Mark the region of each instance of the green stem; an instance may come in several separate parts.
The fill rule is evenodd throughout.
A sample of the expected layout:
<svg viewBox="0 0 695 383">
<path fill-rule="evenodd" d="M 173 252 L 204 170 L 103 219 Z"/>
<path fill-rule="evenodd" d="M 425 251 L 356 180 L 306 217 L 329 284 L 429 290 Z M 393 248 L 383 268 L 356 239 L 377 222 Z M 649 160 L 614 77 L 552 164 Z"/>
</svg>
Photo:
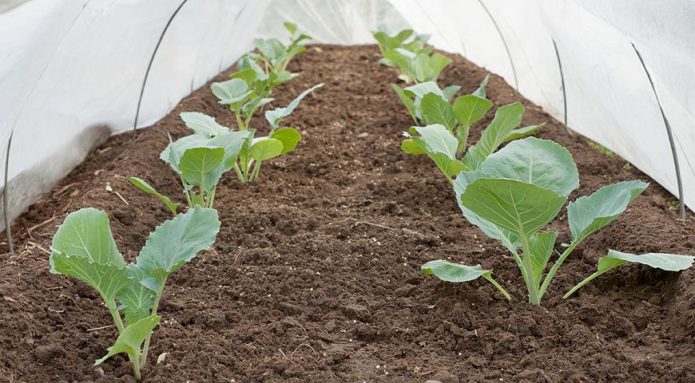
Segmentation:
<svg viewBox="0 0 695 383">
<path fill-rule="evenodd" d="M 211 193 L 210 194 L 209 199 L 206 204 L 206 207 L 211 208 L 213 208 L 215 198 L 216 188 L 213 188 Z"/>
<path fill-rule="evenodd" d="M 140 361 L 139 357 L 137 353 L 134 353 L 131 358 L 130 360 L 132 365 L 133 371 L 133 373 L 135 377 L 138 382 L 141 381 L 141 374 L 140 370 L 141 366 L 140 365 Z"/>
<path fill-rule="evenodd" d="M 592 274 L 583 280 L 566 293 L 563 297 L 563 299 L 567 299 L 568 298 L 578 290 L 585 285 L 597 277 L 605 273 L 603 272 L 605 271 L 597 271 Z"/>
<path fill-rule="evenodd" d="M 546 291 L 554 276 L 562 264 L 571 253 L 579 244 L 582 240 L 581 238 L 580 240 L 574 241 L 570 244 L 568 248 L 563 252 L 550 270 L 546 276 L 541 286 L 540 291 L 541 296 L 545 294 Z"/>
<path fill-rule="evenodd" d="M 490 282 L 493 286 L 497 288 L 504 297 L 509 301 L 513 300 L 512 299 L 509 293 L 489 274 L 483 275 L 483 277 Z"/>
<path fill-rule="evenodd" d="M 113 319 L 116 327 L 119 333 L 123 332 L 124 328 L 125 328 L 122 319 L 114 301 L 110 301 L 112 302 L 107 303 L 107 307 L 110 312 Z M 105 299 L 104 300 L 105 302 L 109 302 Z"/>
<path fill-rule="evenodd" d="M 257 161 L 254 165 L 250 178 L 250 182 L 251 181 L 255 180 L 258 176 L 260 172 L 262 161 Z"/>
<path fill-rule="evenodd" d="M 150 344 L 151 338 L 153 332 L 150 332 L 145 340 L 142 353 L 142 357 L 139 362 L 139 368 L 144 368 L 146 362 Z M 158 294 L 156 295 L 151 312 L 151 315 L 156 315 L 166 280 L 166 278 L 162 281 L 161 286 L 162 286 Z"/>
<path fill-rule="evenodd" d="M 239 131 L 244 131 L 246 130 L 246 126 L 243 122 L 240 114 L 240 110 L 238 109 L 234 109 L 234 112 Z"/>
</svg>

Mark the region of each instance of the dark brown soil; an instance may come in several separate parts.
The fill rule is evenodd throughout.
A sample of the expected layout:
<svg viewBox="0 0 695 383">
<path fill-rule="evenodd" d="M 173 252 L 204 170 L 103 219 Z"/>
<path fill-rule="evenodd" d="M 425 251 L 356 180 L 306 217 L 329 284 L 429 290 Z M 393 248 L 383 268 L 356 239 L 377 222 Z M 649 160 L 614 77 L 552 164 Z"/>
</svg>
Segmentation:
<svg viewBox="0 0 695 383">
<path fill-rule="evenodd" d="M 440 382 L 695 382 L 695 271 L 671 274 L 630 265 L 594 281 L 571 300 L 561 300 L 561 294 L 594 269 L 595 261 L 610 248 L 635 252 L 657 251 L 694 254 L 695 221 L 691 215 L 687 225 L 678 224 L 671 196 L 654 183 L 616 223 L 586 241 L 560 271 L 541 307 L 530 307 L 517 269 L 502 247 L 466 222 L 456 205 L 451 188 L 429 160 L 401 154 L 398 143 L 410 119 L 389 87 L 397 73 L 377 65 L 378 53 L 374 47 L 313 46 L 290 67 L 302 74 L 276 94 L 282 105 L 304 89 L 320 81 L 327 85 L 306 100 L 289 120 L 306 134 L 297 151 L 267 165 L 257 183 L 244 187 L 230 175 L 218 191 L 217 205 L 223 225 L 216 245 L 170 278 L 160 311 L 164 319 L 153 340 L 153 351 L 144 375 L 146 382 Z M 188 133 L 177 116 L 182 111 L 203 111 L 232 126 L 232 116 L 204 86 L 186 99 L 153 128 L 114 137 L 93 152 L 84 164 L 15 222 L 20 250 L 14 255 L 0 254 L 0 382 L 94 382 L 133 381 L 128 363 L 119 355 L 95 370 L 92 364 L 116 338 L 110 317 L 93 290 L 71 279 L 49 274 L 46 250 L 57 226 L 68 212 L 90 205 L 108 211 L 120 251 L 133 258 L 152 229 L 169 215 L 160 204 L 127 184 L 127 176 L 142 176 L 168 195 L 181 199 L 178 179 L 158 157 L 170 133 L 177 137 Z M 583 195 L 609 182 L 647 177 L 621 159 L 599 153 L 528 101 L 525 123 L 548 123 L 541 136 L 568 146 L 579 166 Z M 504 302 L 490 285 L 478 282 L 454 285 L 421 276 L 420 264 L 439 257 L 491 267 L 516 300 Z M 442 84 L 461 84 L 465 93 L 473 91 L 487 72 L 458 57 L 443 75 Z M 500 78 L 493 76 L 488 93 L 497 105 L 523 99 Z M 554 224 L 569 240 L 564 215 Z M 161 353 L 168 353 L 164 362 L 155 363 Z"/>
</svg>

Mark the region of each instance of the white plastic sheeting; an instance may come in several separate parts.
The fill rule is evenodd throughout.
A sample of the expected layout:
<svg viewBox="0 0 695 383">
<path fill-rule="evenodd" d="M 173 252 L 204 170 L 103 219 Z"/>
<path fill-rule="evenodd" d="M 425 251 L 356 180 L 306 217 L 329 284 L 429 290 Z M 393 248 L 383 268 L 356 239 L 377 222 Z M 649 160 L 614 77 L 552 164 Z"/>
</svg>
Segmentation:
<svg viewBox="0 0 695 383">
<path fill-rule="evenodd" d="M 695 209 L 695 99 L 695 71 L 690 70 L 695 57 L 695 3 L 687 0 L 648 1 L 644 0 L 519 0 L 187 0 L 173 20 L 155 56 L 142 100 L 139 127 L 151 125 L 174 107 L 179 100 L 233 62 L 250 47 L 252 39 L 258 36 L 284 37 L 281 22 L 291 20 L 321 42 L 342 44 L 371 43 L 370 31 L 383 24 L 393 31 L 409 26 L 421 33 L 432 34 L 431 42 L 439 48 L 462 55 L 500 75 L 530 99 L 561 120 L 565 106 L 555 42 L 564 73 L 569 127 L 618 153 L 675 194 L 677 190 L 676 175 L 668 138 L 654 92 L 631 44 L 641 52 L 672 128 L 688 206 Z M 131 129 L 145 72 L 163 30 L 182 0 L 7 0 L 0 2 L 0 124 L 1 159 L 10 134 L 14 130 L 8 173 L 10 215 L 14 217 L 84 158 L 91 147 L 106 136 Z"/>
</svg>

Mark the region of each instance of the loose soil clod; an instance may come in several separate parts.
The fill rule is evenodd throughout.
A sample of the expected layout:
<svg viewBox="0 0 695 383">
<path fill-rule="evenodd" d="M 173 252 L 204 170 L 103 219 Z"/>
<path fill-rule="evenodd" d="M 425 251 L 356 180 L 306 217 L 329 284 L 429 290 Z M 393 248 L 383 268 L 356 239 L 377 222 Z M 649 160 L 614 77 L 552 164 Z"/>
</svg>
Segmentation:
<svg viewBox="0 0 695 383">
<path fill-rule="evenodd" d="M 306 99 L 289 121 L 305 135 L 296 152 L 268 164 L 257 184 L 241 185 L 230 174 L 219 188 L 216 203 L 223 225 L 216 245 L 172 277 L 160 306 L 165 320 L 154 335 L 152 355 L 169 354 L 159 363 L 152 357 L 144 371 L 145 382 L 193 381 L 198 382 L 476 382 L 499 381 L 528 382 L 695 382 L 695 271 L 689 270 L 679 276 L 633 266 L 597 280 L 566 301 L 560 298 L 565 291 L 594 270 L 596 260 L 608 247 L 631 252 L 661 251 L 688 254 L 695 253 L 695 218 L 682 225 L 668 205 L 672 197 L 654 183 L 616 223 L 590 238 L 568 260 L 550 288 L 541 308 L 525 303 L 525 289 L 504 249 L 466 222 L 458 210 L 450 186 L 429 160 L 400 153 L 401 133 L 411 121 L 388 84 L 397 80 L 395 72 L 378 66 L 378 50 L 371 46 L 346 47 L 314 46 L 289 66 L 302 75 L 285 86 L 277 105 L 282 105 L 313 83 L 326 82 L 326 86 Z M 233 127 L 233 115 L 219 104 L 207 86 L 188 97 L 153 128 L 111 138 L 48 195 L 16 221 L 19 249 L 16 255 L 0 254 L 0 382 L 133 381 L 127 359 L 118 356 L 95 370 L 92 366 L 116 337 L 107 311 L 99 309 L 99 298 L 75 281 L 49 274 L 46 250 L 56 227 L 69 212 L 88 205 L 108 211 L 118 246 L 132 260 L 152 229 L 170 215 L 165 208 L 127 183 L 127 176 L 139 176 L 170 196 L 180 196 L 178 179 L 157 157 L 168 141 L 167 132 L 177 137 L 187 133 L 177 114 L 184 111 L 202 111 Z M 592 149 L 583 137 L 569 135 L 558 122 L 527 101 L 524 125 L 547 122 L 540 137 L 556 140 L 572 152 L 581 176 L 580 194 L 587 194 L 609 182 L 646 177 L 616 156 L 609 157 Z M 439 257 L 490 267 L 516 300 L 508 304 L 486 283 L 451 285 L 420 276 L 420 264 Z M 487 72 L 457 57 L 444 74 L 441 84 L 462 84 L 462 92 L 473 92 Z M 487 93 L 497 106 L 522 99 L 504 80 L 493 75 Z M 567 242 L 566 214 L 552 225 Z"/>
</svg>

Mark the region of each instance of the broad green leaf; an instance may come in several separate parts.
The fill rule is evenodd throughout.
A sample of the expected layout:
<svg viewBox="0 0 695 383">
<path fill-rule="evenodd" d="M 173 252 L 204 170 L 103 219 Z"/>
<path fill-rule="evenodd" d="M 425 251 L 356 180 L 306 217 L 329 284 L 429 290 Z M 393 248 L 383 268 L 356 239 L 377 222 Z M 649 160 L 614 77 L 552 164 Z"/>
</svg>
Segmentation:
<svg viewBox="0 0 695 383">
<path fill-rule="evenodd" d="M 157 227 L 150 235 L 136 260 L 138 269 L 146 273 L 150 280 L 144 279 L 140 282 L 159 294 L 163 288 L 163 283 L 167 276 L 191 260 L 198 252 L 206 249 L 213 244 L 220 227 L 217 210 L 195 206 L 184 214 L 179 214 L 175 218 L 166 221 Z"/>
<path fill-rule="evenodd" d="M 675 272 L 684 270 L 690 268 L 695 260 L 694 256 L 681 255 L 662 253 L 647 253 L 639 255 L 621 252 L 614 250 L 609 250 L 607 255 L 599 260 L 598 270 L 605 270 L 601 265 L 601 260 L 606 259 L 618 260 L 622 262 L 621 264 L 628 263 L 636 263 L 667 271 Z M 616 267 L 615 265 L 610 268 Z"/>
<path fill-rule="evenodd" d="M 211 87 L 212 93 L 219 99 L 219 103 L 228 105 L 237 103 L 242 101 L 251 93 L 246 82 L 244 80 L 237 78 L 233 78 L 223 82 L 212 83 Z"/>
<path fill-rule="evenodd" d="M 506 105 L 497 109 L 494 119 L 483 132 L 479 142 L 470 148 L 464 159 L 464 163 L 472 169 L 478 169 L 481 163 L 501 145 L 509 133 L 520 124 L 524 109 L 520 103 L 515 103 Z"/>
<path fill-rule="evenodd" d="M 512 142 L 497 152 L 490 155 L 480 166 L 479 170 L 487 178 L 505 178 L 533 184 L 541 188 L 550 190 L 562 196 L 567 196 L 579 186 L 579 178 L 577 168 L 570 153 L 562 146 L 552 141 L 538 139 L 534 137 L 530 137 Z"/>
<path fill-rule="evenodd" d="M 251 84 L 258 80 L 258 72 L 252 67 L 248 67 L 237 72 L 230 75 L 230 78 L 235 78 L 243 80 L 246 84 Z M 249 62 L 253 62 L 253 64 L 247 64 L 250 65 L 257 65 L 254 61 L 250 60 Z M 261 71 L 263 70 L 259 68 Z"/>
<path fill-rule="evenodd" d="M 99 292 L 106 304 L 112 308 L 113 301 L 117 293 L 129 283 L 125 268 L 126 264 L 122 256 L 118 251 L 110 229 L 108 217 L 105 212 L 91 208 L 85 208 L 69 214 L 54 236 L 51 244 L 52 252 L 49 258 L 51 273 L 69 275 L 86 283 Z"/>
<path fill-rule="evenodd" d="M 224 170 L 223 165 L 225 154 L 224 148 L 218 147 L 199 147 L 186 150 L 180 161 L 179 166 L 181 171 L 181 175 L 185 182 L 191 185 L 195 185 L 207 192 L 215 188 Z"/>
<path fill-rule="evenodd" d="M 244 144 L 251 133 L 250 131 L 233 131 L 214 137 L 206 144 L 213 147 L 220 147 L 224 149 L 224 171 L 231 169 L 233 167 Z"/>
<path fill-rule="evenodd" d="M 451 132 L 444 126 L 440 124 L 433 124 L 422 127 L 414 127 L 414 129 L 420 136 L 426 147 L 429 152 L 444 154 L 448 159 L 455 159 L 458 142 Z"/>
<path fill-rule="evenodd" d="M 256 161 L 264 161 L 282 155 L 284 147 L 283 142 L 278 139 L 274 138 L 266 137 L 262 137 L 254 140 L 254 141 L 250 148 L 250 156 Z"/>
<path fill-rule="evenodd" d="M 142 191 L 146 193 L 154 196 L 161 200 L 174 216 L 177 214 L 177 209 L 178 203 L 174 203 L 170 198 L 158 192 L 155 188 L 150 185 L 145 181 L 137 177 L 130 177 L 129 179 L 130 183 Z"/>
<path fill-rule="evenodd" d="M 179 164 L 184 153 L 189 149 L 200 147 L 205 147 L 209 146 L 210 139 L 196 134 L 183 137 L 174 142 L 171 142 L 160 154 L 160 159 L 169 165 L 177 174 L 181 175 Z"/>
<path fill-rule="evenodd" d="M 456 176 L 463 171 L 467 169 L 464 163 L 454 158 L 451 158 L 444 154 L 440 153 L 428 153 L 428 155 L 435 163 L 438 167 L 442 173 L 446 175 L 448 179 L 450 179 Z"/>
<path fill-rule="evenodd" d="M 536 134 L 543 128 L 545 124 L 543 122 L 542 124 L 534 125 L 527 126 L 522 128 L 518 128 L 511 131 L 504 140 L 504 142 L 509 142 L 515 140 L 522 139 L 526 137 L 532 136 Z"/>
<path fill-rule="evenodd" d="M 102 363 L 111 357 L 120 353 L 127 353 L 132 363 L 137 363 L 139 360 L 140 349 L 145 339 L 160 322 L 160 317 L 156 315 L 152 315 L 142 319 L 141 320 L 126 327 L 122 333 L 118 337 L 114 345 L 108 348 L 108 353 L 103 357 L 97 360 L 94 364 L 94 367 Z"/>
<path fill-rule="evenodd" d="M 187 127 L 193 130 L 195 134 L 203 135 L 209 138 L 228 132 L 229 129 L 217 123 L 213 117 L 197 112 L 185 112 L 180 114 L 181 119 L 183 120 Z"/>
<path fill-rule="evenodd" d="M 681 255 L 661 253 L 649 253 L 638 255 L 611 250 L 609 249 L 607 256 L 599 258 L 596 271 L 583 280 L 566 293 L 563 298 L 567 298 L 589 282 L 594 279 L 609 271 L 627 263 L 636 263 L 667 271 L 678 272 L 692 267 L 695 257 L 686 255 Z"/>
<path fill-rule="evenodd" d="M 482 218 L 462 205 L 461 197 L 468 185 L 481 175 L 477 172 L 468 172 L 464 171 L 459 174 L 453 182 L 454 191 L 456 196 L 457 203 L 463 214 L 470 223 L 478 227 L 489 237 L 500 241 L 511 252 L 515 252 L 520 245 L 520 242 L 517 235 L 494 224 Z"/>
<path fill-rule="evenodd" d="M 425 276 L 433 275 L 441 280 L 454 283 L 471 281 L 491 272 L 492 271 L 483 269 L 481 265 L 471 266 L 449 262 L 444 260 L 434 260 L 426 263 L 421 266 L 421 270 Z"/>
<path fill-rule="evenodd" d="M 486 98 L 486 88 L 489 81 L 490 75 L 488 74 L 483 80 L 480 85 L 472 94 L 472 95 L 477 96 L 482 98 Z"/>
<path fill-rule="evenodd" d="M 265 112 L 265 118 L 270 124 L 273 128 L 277 128 L 279 125 L 281 119 L 289 115 L 296 109 L 303 98 L 316 89 L 321 87 L 325 84 L 320 83 L 306 90 L 299 95 L 286 106 L 287 107 L 273 109 Z"/>
<path fill-rule="evenodd" d="M 149 278 L 144 271 L 134 264 L 129 264 L 127 270 L 130 281 L 127 286 L 118 293 L 117 297 L 121 305 L 121 309 L 125 315 L 126 326 L 132 324 L 150 315 L 150 310 L 152 309 L 155 297 L 154 291 L 147 287 L 146 284 Z"/>
<path fill-rule="evenodd" d="M 421 109 L 421 113 L 427 124 L 440 124 L 452 131 L 456 126 L 456 117 L 452 108 L 443 97 L 440 96 L 433 93 L 428 93 L 423 97 L 420 105 Z"/>
<path fill-rule="evenodd" d="M 289 127 L 285 127 L 275 130 L 269 137 L 279 140 L 283 144 L 283 148 L 280 154 L 285 154 L 295 149 L 302 137 L 299 131 L 293 128 Z"/>
<path fill-rule="evenodd" d="M 457 283 L 470 281 L 482 277 L 495 286 L 507 300 L 511 300 L 510 296 L 492 277 L 492 270 L 484 270 L 481 265 L 471 266 L 449 262 L 444 260 L 434 260 L 428 262 L 421 266 L 421 270 L 425 276 L 433 275 L 442 281 Z"/>
<path fill-rule="evenodd" d="M 442 90 L 443 96 L 448 103 L 460 89 L 461 87 L 457 85 L 450 85 L 452 86 L 448 86 Z"/>
<path fill-rule="evenodd" d="M 422 98 L 429 93 L 433 93 L 441 97 L 445 97 L 444 93 L 434 81 L 428 81 L 420 83 L 404 88 L 405 91 L 410 92 L 417 98 Z"/>
<path fill-rule="evenodd" d="M 473 95 L 464 95 L 456 99 L 453 104 L 452 107 L 456 117 L 463 127 L 470 127 L 484 117 L 492 106 L 492 102 L 484 98 Z"/>
<path fill-rule="evenodd" d="M 419 155 L 427 153 L 426 147 L 420 138 L 414 137 L 412 138 L 408 138 L 402 141 L 400 147 L 403 152 L 409 154 L 415 155 Z"/>
<path fill-rule="evenodd" d="M 411 117 L 412 117 L 413 121 L 417 123 L 418 121 L 416 114 L 414 102 L 406 93 L 404 89 L 399 86 L 395 84 L 390 85 L 406 108 Z"/>
<path fill-rule="evenodd" d="M 555 243 L 558 233 L 553 231 L 550 232 L 537 233 L 529 237 L 529 250 L 530 254 L 524 254 L 524 257 L 529 256 L 531 257 L 532 270 L 537 288 L 544 271 L 552 255 Z"/>
<path fill-rule="evenodd" d="M 572 235 L 573 242 L 579 242 L 595 232 L 616 220 L 625 210 L 630 203 L 645 190 L 648 184 L 637 180 L 627 181 L 605 186 L 588 196 L 581 197 L 569 204 L 567 208 L 568 214 L 568 221 Z"/>
<path fill-rule="evenodd" d="M 263 57 L 271 62 L 274 66 L 277 62 L 277 61 L 284 57 L 286 53 L 285 47 L 283 45 L 279 40 L 272 38 L 268 39 L 255 39 L 254 42 L 255 47 L 260 51 Z"/>
<path fill-rule="evenodd" d="M 443 69 L 450 64 L 452 60 L 446 56 L 438 53 L 434 53 L 433 55 L 429 57 L 428 67 L 429 71 L 426 76 L 423 80 L 427 80 L 436 81 Z"/>
<path fill-rule="evenodd" d="M 544 189 L 535 185 L 514 180 L 481 178 L 474 181 L 467 186 L 461 197 L 462 205 L 484 219 L 496 225 L 505 230 L 513 232 L 521 238 L 530 236 L 553 220 L 567 198 L 550 190 Z"/>
</svg>

